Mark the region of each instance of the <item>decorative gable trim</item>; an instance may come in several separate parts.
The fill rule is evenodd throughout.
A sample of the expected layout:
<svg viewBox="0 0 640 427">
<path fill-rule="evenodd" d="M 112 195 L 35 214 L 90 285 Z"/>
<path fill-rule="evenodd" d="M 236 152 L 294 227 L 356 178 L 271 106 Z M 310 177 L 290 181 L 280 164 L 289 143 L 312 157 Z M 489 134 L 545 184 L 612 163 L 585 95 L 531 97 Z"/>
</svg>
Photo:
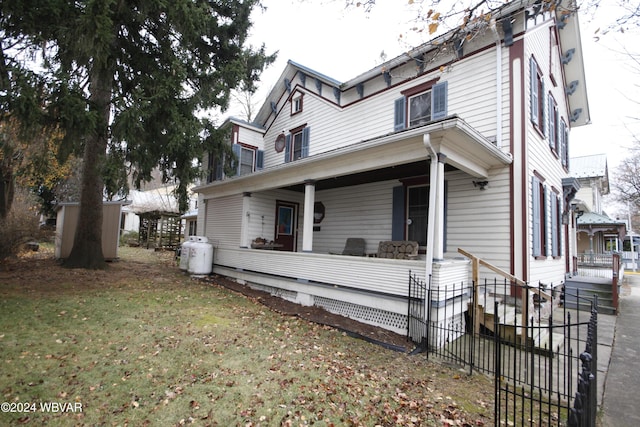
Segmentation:
<svg viewBox="0 0 640 427">
<path fill-rule="evenodd" d="M 340 102 L 341 93 L 340 88 L 336 87 L 334 87 L 333 90 L 333 94 L 335 98 L 337 103 L 339 104 Z"/>
<path fill-rule="evenodd" d="M 562 64 L 565 65 L 566 65 L 572 60 L 575 53 L 575 48 L 571 48 L 566 51 L 562 57 Z"/>
<path fill-rule="evenodd" d="M 579 82 L 576 80 L 574 80 L 566 86 L 565 91 L 565 92 L 567 95 L 571 95 L 574 93 L 578 86 Z"/>
</svg>

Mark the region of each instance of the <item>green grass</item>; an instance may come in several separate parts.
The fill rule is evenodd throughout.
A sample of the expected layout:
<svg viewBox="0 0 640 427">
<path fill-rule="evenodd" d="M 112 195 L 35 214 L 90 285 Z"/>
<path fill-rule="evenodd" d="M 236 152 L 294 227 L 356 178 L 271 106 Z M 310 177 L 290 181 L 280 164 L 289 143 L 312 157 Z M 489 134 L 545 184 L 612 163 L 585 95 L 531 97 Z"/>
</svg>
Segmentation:
<svg viewBox="0 0 640 427">
<path fill-rule="evenodd" d="M 124 260 L 115 264 L 106 272 L 67 271 L 50 263 L 27 262 L 28 270 L 0 275 L 0 390 L 4 403 L 36 403 L 38 411 L 26 413 L 0 413 L 0 425 L 13 424 L 159 426 L 186 424 L 232 426 L 329 425 L 444 425 L 443 420 L 474 425 L 491 424 L 493 383 L 479 374 L 470 378 L 448 367 L 427 362 L 423 357 L 397 353 L 348 336 L 333 329 L 275 313 L 256 302 L 222 288 L 182 276 L 173 263 L 147 251 L 133 261 L 128 259 L 135 251 L 121 251 Z M 82 413 L 40 411 L 40 403 L 59 402 L 82 405 Z"/>
</svg>

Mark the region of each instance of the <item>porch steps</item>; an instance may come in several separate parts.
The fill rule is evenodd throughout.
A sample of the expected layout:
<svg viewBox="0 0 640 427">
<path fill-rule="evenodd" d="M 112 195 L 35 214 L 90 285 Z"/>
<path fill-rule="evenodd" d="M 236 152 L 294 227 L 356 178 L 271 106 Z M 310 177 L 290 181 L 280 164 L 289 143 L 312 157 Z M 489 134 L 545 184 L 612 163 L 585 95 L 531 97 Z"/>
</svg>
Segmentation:
<svg viewBox="0 0 640 427">
<path fill-rule="evenodd" d="M 496 333 L 494 324 L 496 314 L 494 304 L 497 300 L 498 304 L 498 322 L 500 330 L 500 336 L 503 341 L 514 344 L 520 344 L 522 332 L 522 319 L 520 310 L 515 306 L 511 304 L 503 302 L 502 298 L 493 296 L 485 296 L 479 302 L 478 313 L 481 324 L 484 328 L 492 333 Z M 554 334 L 550 336 L 549 330 L 544 323 L 535 322 L 528 327 L 532 334 L 528 339 L 528 345 L 536 349 L 541 352 L 553 351 L 549 343 L 555 348 L 563 342 L 563 335 L 559 334 Z"/>
<path fill-rule="evenodd" d="M 582 278 L 575 277 L 565 281 L 565 303 L 567 308 L 573 308 L 583 310 L 590 310 L 590 301 L 593 301 L 597 295 L 598 303 L 598 312 L 604 314 L 617 314 L 613 305 L 613 300 L 611 279 L 589 278 Z M 578 294 L 581 298 L 576 298 Z"/>
</svg>

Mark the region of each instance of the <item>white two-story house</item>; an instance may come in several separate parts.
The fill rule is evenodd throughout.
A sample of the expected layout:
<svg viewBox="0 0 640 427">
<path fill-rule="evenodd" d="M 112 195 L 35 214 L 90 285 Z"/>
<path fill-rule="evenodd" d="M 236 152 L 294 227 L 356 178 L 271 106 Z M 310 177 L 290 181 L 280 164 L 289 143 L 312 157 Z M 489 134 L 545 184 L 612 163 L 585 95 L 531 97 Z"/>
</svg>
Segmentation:
<svg viewBox="0 0 640 427">
<path fill-rule="evenodd" d="M 433 287 L 469 280 L 470 261 L 459 254 L 459 247 L 528 282 L 559 286 L 568 270 L 569 199 L 577 192 L 568 178 L 568 150 L 570 129 L 590 123 L 579 27 L 574 1 L 564 0 L 548 11 L 535 1 L 514 1 L 493 12 L 489 25 L 453 35 L 448 33 L 342 83 L 290 60 L 252 123 L 231 119 L 224 125 L 232 127 L 230 142 L 238 159 L 231 177 L 224 174 L 215 156 L 202 162 L 210 168 L 207 182 L 199 187 L 198 234 L 207 236 L 216 246 L 213 271 L 304 304 L 312 304 L 400 332 L 406 332 L 408 279 L 410 272 L 425 279 Z M 376 254 L 381 241 L 407 241 L 419 243 L 418 256 L 407 259 L 339 255 L 349 237 L 364 239 L 366 255 Z"/>
</svg>

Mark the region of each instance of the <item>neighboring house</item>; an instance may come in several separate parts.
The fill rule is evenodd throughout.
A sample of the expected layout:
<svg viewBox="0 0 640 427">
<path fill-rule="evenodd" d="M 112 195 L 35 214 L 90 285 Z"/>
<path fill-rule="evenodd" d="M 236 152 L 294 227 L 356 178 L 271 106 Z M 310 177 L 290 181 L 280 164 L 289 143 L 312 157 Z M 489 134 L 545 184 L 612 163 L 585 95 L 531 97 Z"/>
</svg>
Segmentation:
<svg viewBox="0 0 640 427">
<path fill-rule="evenodd" d="M 612 219 L 603 210 L 603 197 L 610 193 L 607 159 L 605 154 L 594 155 L 571 158 L 571 176 L 577 179 L 580 187 L 573 202 L 574 209 L 577 213 L 577 229 L 576 242 L 577 254 L 601 254 L 622 251 L 622 242 L 626 233 L 626 222 Z"/>
<path fill-rule="evenodd" d="M 185 213 L 181 217 L 184 221 L 184 240 L 187 241 L 189 236 L 193 236 L 197 235 L 197 209 L 193 209 Z"/>
<path fill-rule="evenodd" d="M 444 35 L 343 83 L 290 61 L 251 124 L 233 119 L 224 124 L 232 127 L 230 142 L 239 160 L 234 176 L 225 176 L 214 153 L 203 163 L 209 166 L 208 182 L 194 189 L 199 195 L 198 232 L 216 243 L 214 271 L 303 304 L 312 304 L 402 333 L 406 333 L 409 273 L 428 280 L 432 288 L 469 280 L 471 263 L 457 252 L 459 247 L 534 285 L 561 285 L 569 269 L 571 218 L 570 202 L 579 187 L 569 176 L 568 148 L 570 128 L 590 123 L 578 17 L 560 4 L 551 12 L 542 12 L 537 1 L 516 1 L 491 13 L 495 24 L 470 38 L 463 31 L 454 41 L 455 49 L 441 47 L 452 35 Z M 376 254 L 384 241 L 410 241 L 419 243 L 418 256 L 413 259 L 389 259 L 338 255 L 349 237 L 364 238 L 366 255 Z"/>
</svg>

